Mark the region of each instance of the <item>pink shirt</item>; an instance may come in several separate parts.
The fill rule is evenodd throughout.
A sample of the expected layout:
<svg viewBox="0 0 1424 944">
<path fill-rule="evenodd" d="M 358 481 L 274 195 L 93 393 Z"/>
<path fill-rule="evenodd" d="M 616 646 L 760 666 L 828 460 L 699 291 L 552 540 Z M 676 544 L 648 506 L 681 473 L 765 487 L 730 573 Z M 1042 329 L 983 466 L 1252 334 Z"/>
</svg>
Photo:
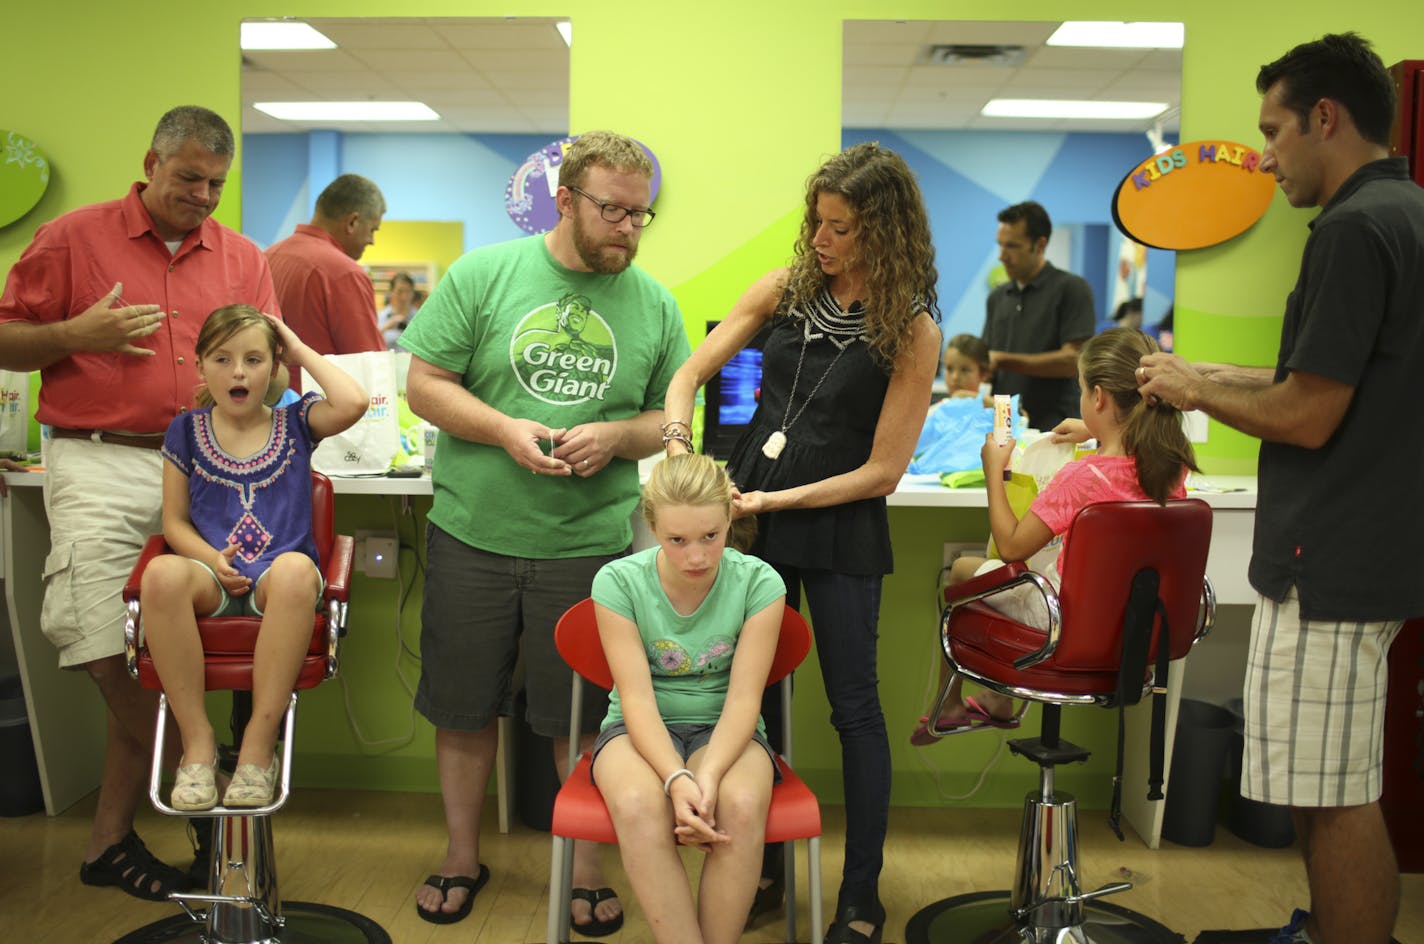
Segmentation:
<svg viewBox="0 0 1424 944">
<path fill-rule="evenodd" d="M 37 324 L 56 323 L 81 314 L 121 282 L 121 304 L 156 304 L 169 314 L 158 331 L 134 344 L 156 351 L 152 358 L 109 352 L 81 352 L 44 367 L 37 416 L 40 422 L 61 427 L 161 434 L 175 416 L 190 405 L 198 380 L 193 347 L 202 324 L 213 309 L 242 302 L 281 316 L 266 261 L 255 243 L 209 218 L 187 235 L 175 253 L 169 254 L 139 196 L 147 185 L 139 181 L 123 199 L 79 208 L 39 227 L 34 240 L 9 271 L 0 305 L 0 322 L 25 321 Z"/>
<path fill-rule="evenodd" d="M 374 290 L 367 272 L 343 251 L 335 238 L 322 228 L 311 224 L 299 224 L 293 235 L 269 247 L 266 253 L 286 323 L 308 345 L 319 354 L 340 354 L 387 350 L 377 324 Z"/>
<path fill-rule="evenodd" d="M 1064 466 L 1034 500 L 1029 510 L 1036 515 L 1057 535 L 1064 535 L 1057 559 L 1059 580 L 1062 576 L 1063 555 L 1067 546 L 1066 531 L 1077 512 L 1087 505 L 1102 502 L 1148 500 L 1137 480 L 1136 461 L 1133 457 L 1089 455 Z M 1184 483 L 1187 469 L 1183 468 L 1182 478 L 1170 494 L 1170 498 L 1185 498 Z"/>
</svg>

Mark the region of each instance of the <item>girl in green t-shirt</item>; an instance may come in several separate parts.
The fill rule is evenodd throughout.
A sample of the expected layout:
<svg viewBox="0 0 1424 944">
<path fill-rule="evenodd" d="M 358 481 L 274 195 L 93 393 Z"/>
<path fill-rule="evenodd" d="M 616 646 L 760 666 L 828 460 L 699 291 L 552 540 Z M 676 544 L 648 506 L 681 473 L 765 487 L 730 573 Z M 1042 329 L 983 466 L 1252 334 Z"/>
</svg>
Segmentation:
<svg viewBox="0 0 1424 944">
<path fill-rule="evenodd" d="M 615 824 L 624 866 L 656 941 L 734 942 L 740 937 L 756 887 L 774 772 L 771 750 L 760 730 L 760 702 L 777 645 L 785 598 L 784 583 L 768 564 L 726 548 L 734 490 L 728 477 L 708 456 L 684 454 L 657 464 L 643 492 L 643 513 L 658 545 L 609 564 L 594 578 L 593 593 L 600 637 L 615 684 L 609 714 L 594 750 L 593 774 Z M 707 853 L 696 906 L 676 846 L 691 845 Z"/>
</svg>

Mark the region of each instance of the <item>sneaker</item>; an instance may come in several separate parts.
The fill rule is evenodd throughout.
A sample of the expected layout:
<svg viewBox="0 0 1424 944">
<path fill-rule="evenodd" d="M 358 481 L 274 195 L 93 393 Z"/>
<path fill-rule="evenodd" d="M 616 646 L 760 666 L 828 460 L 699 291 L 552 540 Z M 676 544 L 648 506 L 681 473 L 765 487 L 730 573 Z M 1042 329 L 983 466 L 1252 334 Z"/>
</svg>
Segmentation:
<svg viewBox="0 0 1424 944">
<path fill-rule="evenodd" d="M 1303 909 L 1295 909 L 1288 924 L 1277 931 L 1275 935 L 1269 939 L 1268 944 L 1314 944 L 1307 932 L 1309 913 Z"/>
<path fill-rule="evenodd" d="M 171 804 L 175 809 L 183 811 L 205 811 L 213 808 L 217 801 L 215 778 L 216 760 L 206 763 L 188 764 L 179 766 L 171 796 Z"/>
<path fill-rule="evenodd" d="M 272 802 L 278 773 L 278 761 L 275 753 L 271 762 L 265 771 L 254 764 L 240 764 L 236 769 L 222 802 L 225 807 L 252 808 L 266 806 Z"/>
</svg>

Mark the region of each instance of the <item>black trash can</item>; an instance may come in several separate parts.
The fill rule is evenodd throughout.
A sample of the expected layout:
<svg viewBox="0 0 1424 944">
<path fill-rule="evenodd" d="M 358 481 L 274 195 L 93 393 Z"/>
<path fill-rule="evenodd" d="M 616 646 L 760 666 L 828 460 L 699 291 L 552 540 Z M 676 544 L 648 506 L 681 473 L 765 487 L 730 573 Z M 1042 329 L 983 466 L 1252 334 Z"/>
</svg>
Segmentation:
<svg viewBox="0 0 1424 944">
<path fill-rule="evenodd" d="M 1238 837 L 1255 845 L 1267 848 L 1286 848 L 1295 841 L 1295 829 L 1289 808 L 1248 799 L 1242 794 L 1244 735 L 1244 712 L 1241 699 L 1236 699 L 1225 706 L 1233 713 L 1233 730 L 1231 750 L 1229 755 L 1227 779 L 1232 788 L 1226 823 L 1229 830 Z"/>
<path fill-rule="evenodd" d="M 1233 730 L 1234 715 L 1223 706 L 1185 698 L 1180 702 L 1161 834 L 1163 838 L 1184 846 L 1208 846 L 1213 840 Z"/>
<path fill-rule="evenodd" d="M 551 828 L 553 804 L 560 785 L 553 753 L 553 739 L 534 733 L 527 720 L 527 702 L 524 690 L 520 689 L 515 695 L 512 719 L 515 795 L 512 799 L 520 820 L 529 828 L 546 832 Z"/>
<path fill-rule="evenodd" d="M 20 677 L 13 675 L 0 678 L 0 772 L 0 816 L 11 817 L 28 815 L 44 810 L 44 801 Z"/>
</svg>

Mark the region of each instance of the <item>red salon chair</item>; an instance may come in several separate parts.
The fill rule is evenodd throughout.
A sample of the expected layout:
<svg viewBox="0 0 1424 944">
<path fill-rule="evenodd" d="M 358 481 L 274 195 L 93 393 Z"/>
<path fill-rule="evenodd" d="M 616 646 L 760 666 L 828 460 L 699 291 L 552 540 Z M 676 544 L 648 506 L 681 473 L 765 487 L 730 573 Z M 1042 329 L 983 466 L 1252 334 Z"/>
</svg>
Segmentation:
<svg viewBox="0 0 1424 944">
<path fill-rule="evenodd" d="M 390 937 L 377 924 L 356 913 L 316 903 L 284 902 L 279 897 L 271 815 L 283 807 L 290 794 L 296 691 L 292 694 L 285 716 L 279 786 L 269 806 L 241 810 L 218 807 L 206 812 L 181 812 L 170 806 L 161 789 L 163 749 L 168 713 L 167 701 L 142 636 L 140 589 L 143 572 L 151 560 L 169 550 L 161 534 L 148 540 L 123 591 L 128 610 L 125 640 L 129 672 L 143 687 L 160 691 L 149 793 L 153 806 L 164 814 L 214 820 L 214 848 L 209 885 L 206 893 L 174 893 L 169 896 L 184 912 L 126 934 L 118 943 L 192 942 L 196 944 L 293 944 L 297 942 L 351 942 L 355 944 L 390 944 Z M 313 635 L 293 688 L 308 689 L 337 674 L 339 641 L 344 632 L 354 545 L 352 537 L 334 534 L 333 489 L 327 476 L 313 471 L 313 531 L 326 588 L 314 620 Z M 262 620 L 247 616 L 198 619 L 205 655 L 205 689 L 231 691 L 236 701 L 252 690 L 253 651 Z"/>
<path fill-rule="evenodd" d="M 577 840 L 616 844 L 617 835 L 603 800 L 591 778 L 591 754 L 578 755 L 578 737 L 581 730 L 581 696 L 584 679 L 609 691 L 614 684 L 598 635 L 593 601 L 587 598 L 566 611 L 555 627 L 555 640 L 560 654 L 574 671 L 570 735 L 570 774 L 556 795 L 552 818 L 551 888 L 547 932 L 549 943 L 568 944 L 571 923 L 570 900 L 573 861 L 572 842 Z M 785 752 L 776 762 L 783 779 L 773 787 L 764 842 L 779 843 L 807 839 L 812 944 L 821 944 L 822 887 L 820 869 L 821 818 L 816 797 L 791 768 L 791 733 L 788 725 Z M 768 686 L 781 681 L 783 709 L 789 719 L 791 692 L 790 675 L 810 650 L 812 633 L 799 612 L 788 607 L 783 616 L 778 644 L 767 682 Z M 795 853 L 785 856 L 787 942 L 796 940 Z"/>
<path fill-rule="evenodd" d="M 1064 705 L 1094 705 L 1122 709 L 1153 693 L 1153 736 L 1149 800 L 1161 797 L 1168 660 L 1180 659 L 1211 629 L 1216 601 L 1205 572 L 1212 522 L 1210 506 L 1193 498 L 1161 505 L 1148 501 L 1095 504 L 1080 510 L 1070 526 L 1060 590 L 1018 562 L 948 589 L 940 639 L 951 672 L 1002 694 L 1042 703 L 1042 727 L 1038 738 L 1010 740 L 1010 749 L 1040 766 L 1040 787 L 1026 795 L 1012 890 L 958 896 L 929 905 L 913 916 L 905 931 L 908 944 L 971 942 L 978 944 L 1045 944 L 1049 942 L 1180 942 L 1183 938 L 1148 917 L 1097 899 L 1132 888 L 1123 881 L 1085 892 L 1080 884 L 1075 798 L 1054 788 L 1057 765 L 1085 761 L 1090 752 L 1059 737 Z M 1025 585 L 1041 596 L 1048 613 L 1047 630 L 1023 625 L 986 604 L 995 594 Z M 1122 837 L 1118 823 L 1122 768 L 1122 715 L 1111 827 Z"/>
</svg>

